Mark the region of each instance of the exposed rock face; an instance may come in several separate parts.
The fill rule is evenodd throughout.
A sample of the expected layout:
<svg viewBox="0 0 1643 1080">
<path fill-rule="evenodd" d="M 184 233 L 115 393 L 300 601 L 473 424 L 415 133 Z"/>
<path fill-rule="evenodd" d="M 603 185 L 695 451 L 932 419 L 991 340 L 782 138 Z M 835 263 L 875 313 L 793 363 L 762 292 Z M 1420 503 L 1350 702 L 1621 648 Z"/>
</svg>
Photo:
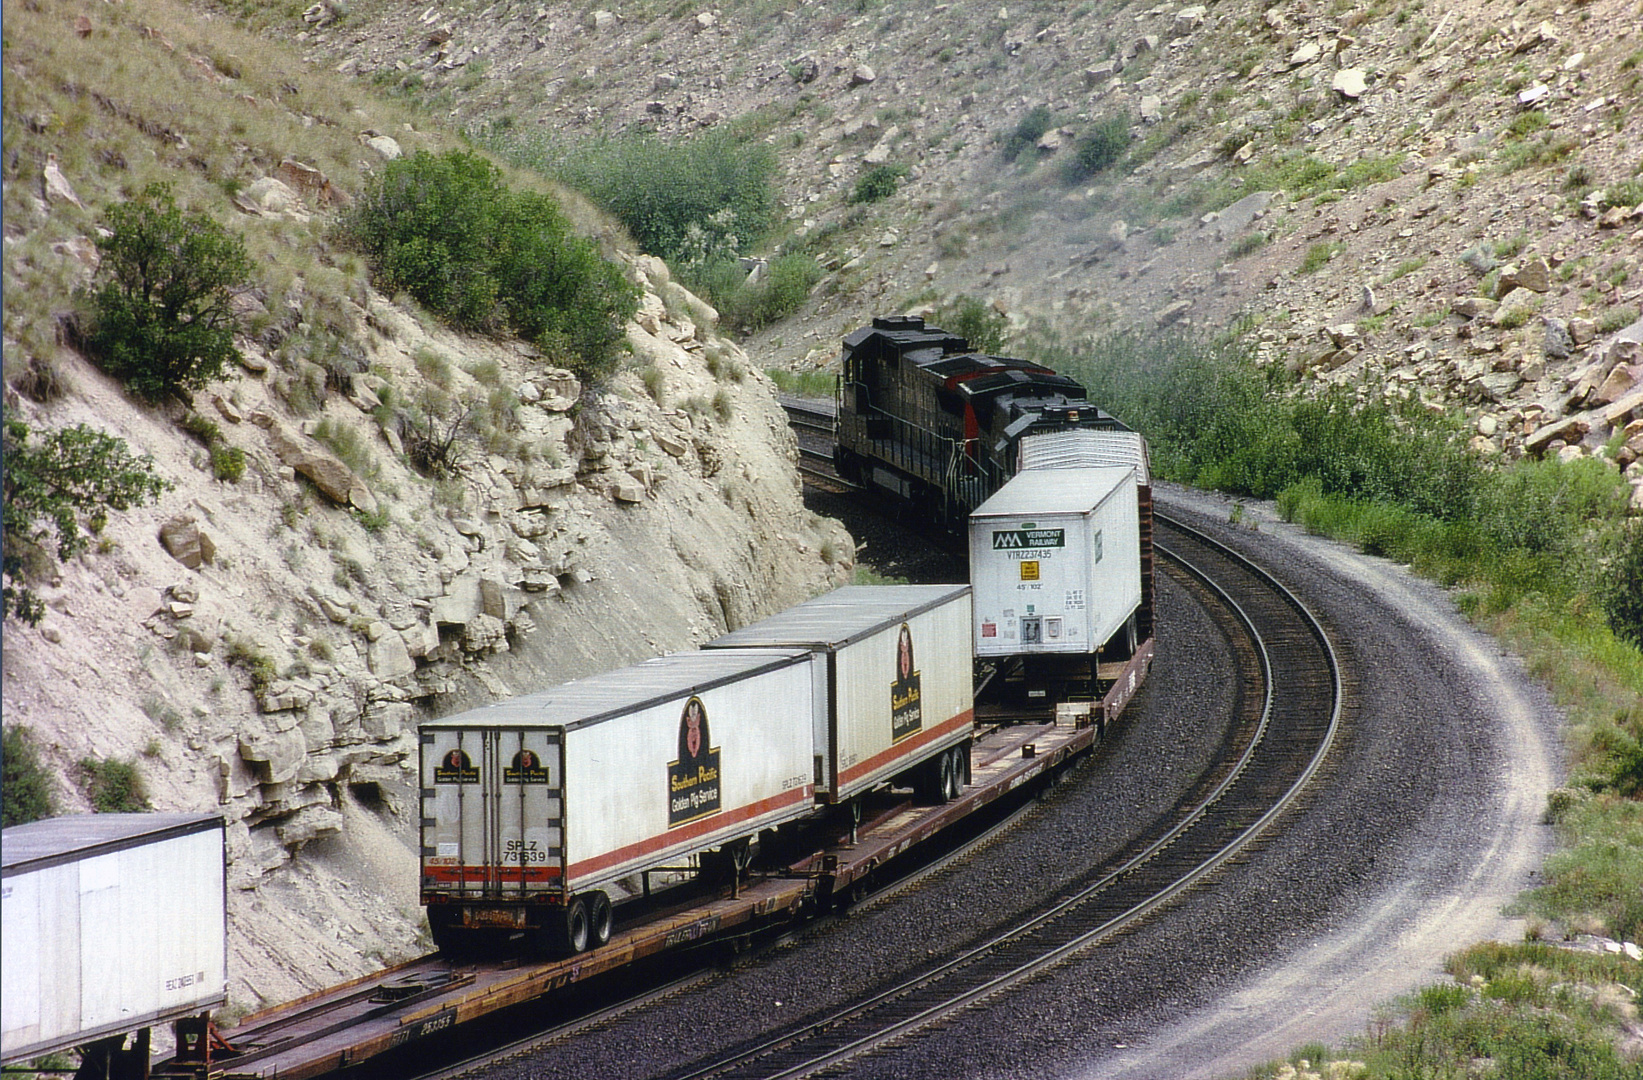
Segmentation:
<svg viewBox="0 0 1643 1080">
<path fill-rule="evenodd" d="M 299 422 L 267 379 L 244 377 L 220 390 L 223 439 L 246 453 L 246 478 L 231 488 L 190 463 L 199 445 L 161 418 L 144 414 L 126 428 L 177 485 L 158 505 L 111 516 L 106 554 L 66 564 L 42 633 L 7 642 L 7 722 L 27 725 L 68 762 L 89 754 L 132 758 L 153 739 L 162 749 L 141 763 L 156 807 L 220 810 L 228 821 L 233 1001 L 252 1007 L 370 969 L 366 949 L 391 960 L 423 949 L 415 889 L 416 722 L 694 644 L 806 598 L 847 576 L 854 548 L 842 529 L 803 510 L 794 444 L 769 382 L 737 347 L 715 335 L 712 310 L 672 282 L 659 260 L 635 258 L 628 269 L 647 292 L 643 319 L 628 327 L 637 365 L 596 396 L 522 346 L 463 338 L 429 327 L 377 296 L 352 314 L 372 369 L 348 395 L 330 394 L 320 415 Z M 496 454 L 472 439 L 455 483 L 441 489 L 409 470 L 392 431 L 376 425 L 378 393 L 418 386 L 417 355 L 450 356 L 454 395 L 485 392 L 466 372 L 491 364 L 518 396 L 510 437 L 529 454 Z M 86 367 L 84 398 L 57 406 L 60 416 L 105 425 L 131 411 L 115 388 Z M 310 434 L 351 432 L 360 465 L 352 467 Z M 665 402 L 722 401 L 718 407 L 662 407 L 647 393 L 642 367 Z M 326 917 L 361 928 L 358 934 L 328 934 L 313 921 Z M 64 787 L 59 800 L 71 809 L 79 795 Z M 725 382 L 708 372 L 709 349 Z"/>
</svg>

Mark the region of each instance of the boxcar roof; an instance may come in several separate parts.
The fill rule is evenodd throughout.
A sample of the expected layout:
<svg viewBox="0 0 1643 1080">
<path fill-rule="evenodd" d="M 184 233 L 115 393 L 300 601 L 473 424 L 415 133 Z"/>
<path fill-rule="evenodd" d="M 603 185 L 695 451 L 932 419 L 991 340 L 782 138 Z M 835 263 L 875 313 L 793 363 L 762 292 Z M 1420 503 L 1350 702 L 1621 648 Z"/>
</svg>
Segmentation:
<svg viewBox="0 0 1643 1080">
<path fill-rule="evenodd" d="M 0 836 L 0 856 L 6 876 L 16 872 L 69 862 L 143 845 L 222 826 L 223 818 L 217 813 L 110 813 L 72 815 L 41 820 L 4 829 Z"/>
<path fill-rule="evenodd" d="M 969 585 L 906 585 L 902 586 L 846 586 L 710 642 L 705 648 L 720 649 L 747 646 L 798 646 L 836 650 L 969 593 Z"/>
<path fill-rule="evenodd" d="M 1053 513 L 1086 513 L 1100 505 L 1135 471 L 1130 465 L 1086 468 L 1042 468 L 1021 471 L 973 512 L 971 517 L 1015 517 Z"/>
<path fill-rule="evenodd" d="M 573 681 L 422 724 L 423 729 L 449 727 L 514 727 L 557 726 L 573 729 L 707 691 L 720 686 L 805 661 L 809 652 L 797 649 L 764 649 L 713 652 L 685 651 L 651 659 L 635 665 Z"/>
</svg>

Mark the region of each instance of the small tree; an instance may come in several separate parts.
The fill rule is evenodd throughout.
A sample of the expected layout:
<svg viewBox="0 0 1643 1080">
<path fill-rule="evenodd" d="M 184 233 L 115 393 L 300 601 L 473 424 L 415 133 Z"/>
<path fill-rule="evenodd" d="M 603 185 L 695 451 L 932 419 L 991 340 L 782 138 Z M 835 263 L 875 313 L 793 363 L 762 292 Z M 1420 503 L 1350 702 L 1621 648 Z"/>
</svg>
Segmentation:
<svg viewBox="0 0 1643 1080">
<path fill-rule="evenodd" d="M 110 234 L 95 241 L 103 256 L 98 272 L 102 282 L 90 296 L 93 323 L 86 337 L 88 347 L 110 373 L 123 381 L 136 393 L 151 400 L 198 389 L 220 378 L 226 364 L 240 356 L 233 344 L 232 294 L 250 277 L 251 263 L 242 241 L 204 214 L 184 214 L 174 203 L 169 183 L 150 184 L 137 198 L 109 209 L 106 220 Z"/>
<path fill-rule="evenodd" d="M 48 772 L 40 762 L 38 750 L 31 738 L 29 728 L 17 725 L 4 727 L 3 743 L 0 747 L 0 794 L 3 798 L 3 826 L 7 828 L 51 816 L 55 811 Z"/>
<path fill-rule="evenodd" d="M 3 611 L 33 625 L 45 614 L 41 600 L 23 583 L 31 562 L 50 557 L 54 543 L 56 559 L 67 559 L 86 549 L 90 536 L 101 531 L 109 510 L 123 511 L 150 501 L 172 485 L 155 474 L 151 457 L 133 457 L 123 441 L 83 425 L 51 431 L 32 443 L 28 427 L 20 421 L 8 421 L 4 427 L 3 482 L 4 496 Z"/>
</svg>

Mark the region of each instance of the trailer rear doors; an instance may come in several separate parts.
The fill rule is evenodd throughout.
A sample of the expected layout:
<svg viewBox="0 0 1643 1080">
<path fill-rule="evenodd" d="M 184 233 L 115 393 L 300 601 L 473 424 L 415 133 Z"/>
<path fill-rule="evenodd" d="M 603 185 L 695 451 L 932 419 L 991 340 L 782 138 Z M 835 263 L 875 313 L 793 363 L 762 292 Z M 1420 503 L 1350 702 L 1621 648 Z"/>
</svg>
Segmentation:
<svg viewBox="0 0 1643 1080">
<path fill-rule="evenodd" d="M 421 734 L 423 892 L 465 899 L 522 899 L 535 893 L 563 894 L 565 875 L 564 815 L 565 800 L 564 731 L 554 727 L 516 729 L 479 727 L 431 728 Z"/>
</svg>

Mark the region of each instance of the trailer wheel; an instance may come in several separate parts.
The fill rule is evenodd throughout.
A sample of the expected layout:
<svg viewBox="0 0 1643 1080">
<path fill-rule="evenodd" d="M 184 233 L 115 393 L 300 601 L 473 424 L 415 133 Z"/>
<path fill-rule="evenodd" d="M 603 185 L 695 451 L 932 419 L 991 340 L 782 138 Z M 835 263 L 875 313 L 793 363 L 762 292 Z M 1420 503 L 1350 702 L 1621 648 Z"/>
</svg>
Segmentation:
<svg viewBox="0 0 1643 1080">
<path fill-rule="evenodd" d="M 943 754 L 948 767 L 944 770 L 946 774 L 944 788 L 945 800 L 949 801 L 956 798 L 960 795 L 965 784 L 966 764 L 964 746 L 959 744 Z"/>
<path fill-rule="evenodd" d="M 609 943 L 613 925 L 613 915 L 612 906 L 608 896 L 602 890 L 588 894 L 591 943 L 592 947 L 601 947 Z"/>
<path fill-rule="evenodd" d="M 952 798 L 953 780 L 953 760 L 949 750 L 943 750 L 917 766 L 916 791 L 922 802 L 940 805 Z"/>
<path fill-rule="evenodd" d="M 588 948 L 590 936 L 590 916 L 587 896 L 583 895 L 575 898 L 569 902 L 564 910 L 561 920 L 556 928 L 558 938 L 556 951 L 563 955 L 572 955 L 583 952 Z"/>
</svg>

